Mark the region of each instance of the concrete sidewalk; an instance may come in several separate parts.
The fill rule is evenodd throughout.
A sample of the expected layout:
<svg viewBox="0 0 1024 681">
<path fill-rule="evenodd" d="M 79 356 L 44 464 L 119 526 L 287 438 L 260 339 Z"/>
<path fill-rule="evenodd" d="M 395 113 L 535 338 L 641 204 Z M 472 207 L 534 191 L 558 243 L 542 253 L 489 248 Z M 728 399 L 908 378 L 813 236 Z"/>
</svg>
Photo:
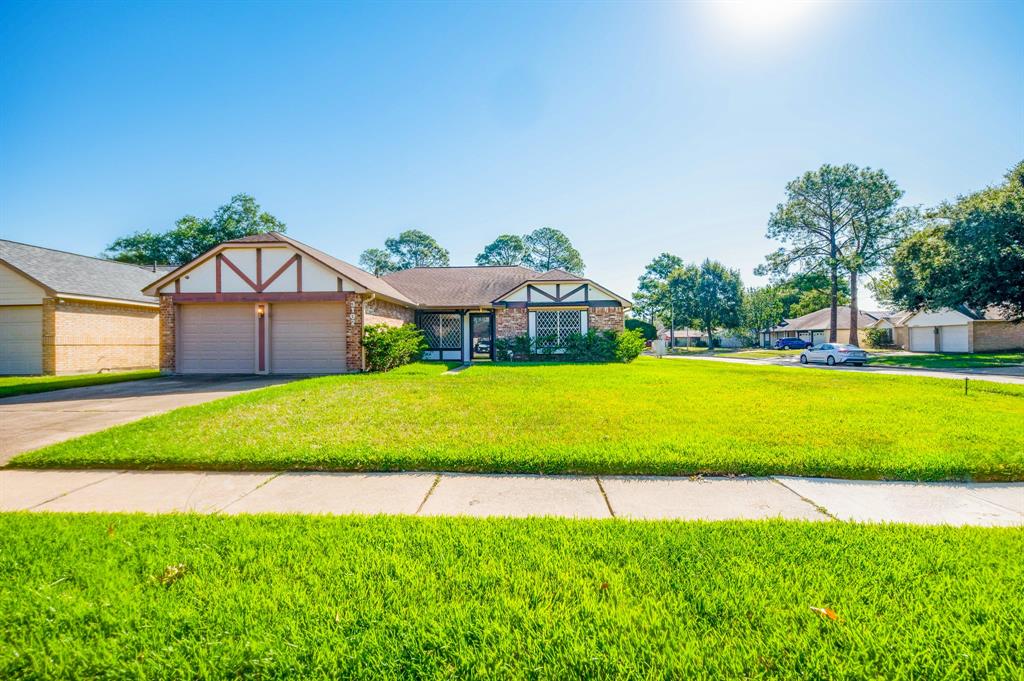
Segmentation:
<svg viewBox="0 0 1024 681">
<path fill-rule="evenodd" d="M 0 511 L 24 510 L 77 512 L 377 514 L 551 517 L 713 520 L 770 518 L 990 526 L 1024 526 L 1024 483 L 916 483 L 861 481 L 785 477 L 771 478 L 697 478 L 480 475 L 446 473 L 272 473 L 19 470 L 0 470 Z"/>
</svg>

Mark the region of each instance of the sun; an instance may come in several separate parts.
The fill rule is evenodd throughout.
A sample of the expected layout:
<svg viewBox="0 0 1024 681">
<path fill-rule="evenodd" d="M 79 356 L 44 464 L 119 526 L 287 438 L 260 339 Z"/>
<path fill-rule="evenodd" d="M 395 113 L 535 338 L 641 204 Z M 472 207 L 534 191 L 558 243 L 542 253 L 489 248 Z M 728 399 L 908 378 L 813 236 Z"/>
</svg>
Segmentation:
<svg viewBox="0 0 1024 681">
<path fill-rule="evenodd" d="M 719 0 L 705 4 L 706 11 L 710 20 L 722 34 L 742 41 L 757 40 L 773 40 L 790 35 L 804 26 L 827 7 L 827 3 L 804 0 Z"/>
</svg>

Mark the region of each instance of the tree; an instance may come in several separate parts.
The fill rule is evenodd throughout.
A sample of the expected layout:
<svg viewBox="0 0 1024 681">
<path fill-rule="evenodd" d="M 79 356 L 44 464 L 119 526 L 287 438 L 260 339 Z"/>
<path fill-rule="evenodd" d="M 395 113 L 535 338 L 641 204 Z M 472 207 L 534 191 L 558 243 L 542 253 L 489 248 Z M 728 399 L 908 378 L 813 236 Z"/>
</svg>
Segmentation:
<svg viewBox="0 0 1024 681">
<path fill-rule="evenodd" d="M 364 251 L 360 256 L 359 263 L 362 268 L 375 276 L 380 277 L 398 270 L 399 268 L 393 256 L 385 250 L 376 248 L 372 248 Z"/>
<path fill-rule="evenodd" d="M 476 264 L 482 266 L 511 266 L 522 265 L 526 260 L 529 252 L 523 238 L 517 235 L 507 234 L 502 234 L 490 244 L 486 246 L 482 252 L 475 257 Z"/>
<path fill-rule="evenodd" d="M 116 239 L 105 251 L 105 256 L 118 261 L 145 265 L 157 264 L 183 265 L 225 241 L 268 232 L 284 232 L 286 228 L 284 223 L 268 213 L 264 213 L 251 195 L 239 194 L 232 197 L 228 203 L 218 208 L 212 217 L 202 219 L 188 214 L 176 221 L 175 226 L 165 232 L 141 231 Z"/>
<path fill-rule="evenodd" d="M 675 270 L 669 278 L 669 288 L 678 290 L 677 296 L 683 317 L 692 320 L 693 325 L 703 330 L 708 336 L 709 348 L 713 346 L 713 335 L 716 328 L 735 328 L 739 326 L 742 300 L 742 283 L 738 271 L 728 269 L 717 261 L 706 260 L 698 267 L 690 266 Z"/>
<path fill-rule="evenodd" d="M 756 345 L 762 345 L 762 334 L 767 332 L 782 320 L 783 304 L 778 290 L 774 287 L 768 286 L 759 288 L 748 288 L 743 295 L 740 316 L 740 325 L 754 336 Z"/>
<path fill-rule="evenodd" d="M 929 212 L 927 226 L 902 242 L 894 254 L 891 274 L 882 293 L 890 302 L 908 309 L 935 309 L 966 304 L 977 309 L 998 308 L 1007 320 L 1024 322 L 1024 160 L 1008 172 L 1003 184 L 960 197 L 953 204 L 945 203 Z"/>
<path fill-rule="evenodd" d="M 883 171 L 867 168 L 858 171 L 850 196 L 854 219 L 849 224 L 849 229 L 839 247 L 840 259 L 849 276 L 850 305 L 849 344 L 859 344 L 858 325 L 858 279 L 861 274 L 869 273 L 886 263 L 901 240 L 907 235 L 916 217 L 916 212 L 907 208 L 899 208 L 898 203 L 904 193 Z"/>
<path fill-rule="evenodd" d="M 573 274 L 582 275 L 586 267 L 578 251 L 572 246 L 571 242 L 565 234 L 555 228 L 545 227 L 534 230 L 524 238 L 524 242 L 529 252 L 524 262 L 528 266 L 538 271 L 542 272 L 553 269 L 561 269 Z"/>
<path fill-rule="evenodd" d="M 798 272 L 791 275 L 772 278 L 772 284 L 776 289 L 783 307 L 782 316 L 785 319 L 795 318 L 830 306 L 830 283 L 828 275 L 822 272 Z M 848 282 L 841 278 L 837 283 L 837 305 L 846 305 L 849 301 Z"/>
<path fill-rule="evenodd" d="M 396 238 L 388 238 L 385 242 L 385 248 L 395 259 L 397 268 L 401 270 L 417 267 L 445 267 L 449 265 L 449 252 L 438 244 L 434 238 L 419 230 L 405 230 Z"/>
<path fill-rule="evenodd" d="M 684 266 L 683 260 L 677 256 L 666 253 L 662 253 L 653 259 L 646 267 L 643 273 L 638 280 L 637 290 L 634 294 L 634 314 L 647 319 L 652 325 L 666 307 L 668 299 L 667 282 L 670 274 L 675 270 Z M 670 327 L 670 343 L 674 344 L 674 328 Z"/>
<path fill-rule="evenodd" d="M 806 271 L 824 271 L 829 278 L 830 342 L 836 341 L 839 276 L 842 263 L 840 245 L 850 229 L 850 224 L 855 218 L 855 207 L 852 202 L 852 193 L 856 184 L 857 169 L 854 165 L 834 166 L 826 164 L 817 170 L 808 172 L 786 185 L 787 201 L 777 206 L 769 221 L 767 236 L 788 245 L 769 255 L 766 264 L 758 268 L 757 273 L 787 273 L 794 265 Z"/>
<path fill-rule="evenodd" d="M 643 336 L 644 340 L 651 341 L 657 339 L 657 330 L 653 325 L 640 319 L 630 318 L 625 320 L 624 325 L 627 330 L 634 330 L 639 332 Z"/>
</svg>

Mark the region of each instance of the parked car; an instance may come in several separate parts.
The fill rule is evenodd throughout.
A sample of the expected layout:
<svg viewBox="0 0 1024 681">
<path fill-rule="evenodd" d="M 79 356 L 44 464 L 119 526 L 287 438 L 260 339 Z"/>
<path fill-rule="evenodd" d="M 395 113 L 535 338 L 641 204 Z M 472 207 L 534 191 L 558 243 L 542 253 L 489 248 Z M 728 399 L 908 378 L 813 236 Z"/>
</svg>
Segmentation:
<svg viewBox="0 0 1024 681">
<path fill-rule="evenodd" d="M 837 364 L 849 364 L 857 366 L 861 366 L 867 362 L 868 356 L 866 352 L 855 345 L 845 344 L 825 343 L 805 349 L 800 356 L 800 363 L 805 364 L 812 362 L 824 363 L 830 366 Z"/>
<path fill-rule="evenodd" d="M 811 343 L 803 339 L 792 337 L 790 338 L 783 338 L 776 341 L 773 348 L 780 350 L 789 349 L 803 349 L 811 347 Z"/>
</svg>

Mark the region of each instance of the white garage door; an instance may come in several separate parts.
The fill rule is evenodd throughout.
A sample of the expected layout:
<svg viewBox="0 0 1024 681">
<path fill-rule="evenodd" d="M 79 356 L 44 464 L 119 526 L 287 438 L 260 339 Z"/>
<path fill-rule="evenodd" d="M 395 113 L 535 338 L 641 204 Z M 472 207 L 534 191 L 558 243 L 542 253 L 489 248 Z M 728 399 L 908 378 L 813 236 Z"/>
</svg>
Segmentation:
<svg viewBox="0 0 1024 681">
<path fill-rule="evenodd" d="M 959 325 L 955 326 L 946 326 L 940 327 L 939 343 L 941 352 L 968 352 L 968 329 L 967 325 Z"/>
<path fill-rule="evenodd" d="M 0 307 L 0 374 L 15 375 L 41 374 L 42 370 L 42 305 Z"/>
<path fill-rule="evenodd" d="M 924 352 L 933 352 L 936 350 L 935 343 L 935 334 L 934 327 L 910 327 L 910 350 Z"/>
<path fill-rule="evenodd" d="M 339 303 L 274 303 L 270 310 L 270 369 L 272 373 L 339 373 L 346 371 L 344 306 Z"/>
<path fill-rule="evenodd" d="M 195 304 L 180 306 L 176 323 L 178 339 L 177 371 L 183 373 L 254 373 L 256 356 L 256 319 L 255 306 L 251 304 Z"/>
</svg>

